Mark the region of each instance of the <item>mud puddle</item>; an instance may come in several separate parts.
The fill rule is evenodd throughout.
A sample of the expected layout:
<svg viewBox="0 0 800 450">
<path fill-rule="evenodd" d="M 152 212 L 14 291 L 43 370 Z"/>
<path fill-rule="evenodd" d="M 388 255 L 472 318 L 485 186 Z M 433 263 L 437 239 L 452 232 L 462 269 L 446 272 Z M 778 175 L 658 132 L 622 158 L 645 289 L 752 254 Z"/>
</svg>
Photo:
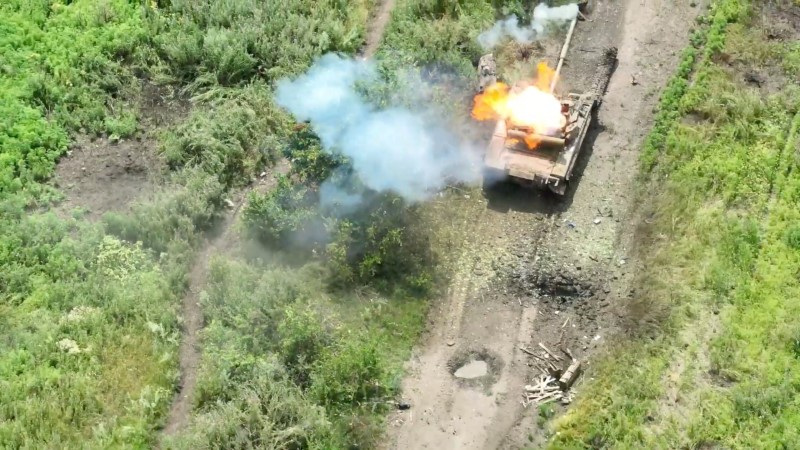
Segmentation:
<svg viewBox="0 0 800 450">
<path fill-rule="evenodd" d="M 473 360 L 455 370 L 454 376 L 457 378 L 466 379 L 473 379 L 483 377 L 487 375 L 489 370 L 488 364 L 484 361 L 480 360 Z"/>
</svg>

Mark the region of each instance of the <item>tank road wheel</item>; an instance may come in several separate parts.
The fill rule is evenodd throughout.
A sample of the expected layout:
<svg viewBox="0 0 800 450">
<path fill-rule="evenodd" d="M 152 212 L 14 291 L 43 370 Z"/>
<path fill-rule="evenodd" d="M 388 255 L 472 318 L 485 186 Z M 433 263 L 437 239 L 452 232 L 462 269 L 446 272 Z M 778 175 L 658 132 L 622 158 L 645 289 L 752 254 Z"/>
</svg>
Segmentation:
<svg viewBox="0 0 800 450">
<path fill-rule="evenodd" d="M 557 184 L 559 185 L 549 184 L 547 185 L 548 189 L 555 194 L 559 196 L 564 196 L 568 187 L 568 182 L 564 180 L 562 180 Z"/>
</svg>

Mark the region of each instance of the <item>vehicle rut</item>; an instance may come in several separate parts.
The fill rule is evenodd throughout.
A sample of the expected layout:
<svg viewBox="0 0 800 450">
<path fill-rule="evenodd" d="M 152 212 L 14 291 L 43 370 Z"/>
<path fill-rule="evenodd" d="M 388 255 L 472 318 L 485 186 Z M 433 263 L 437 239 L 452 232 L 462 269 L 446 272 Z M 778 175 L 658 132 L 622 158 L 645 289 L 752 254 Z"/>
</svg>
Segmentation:
<svg viewBox="0 0 800 450">
<path fill-rule="evenodd" d="M 572 185 L 561 199 L 511 186 L 472 201 L 473 222 L 465 225 L 462 247 L 467 263 L 451 278 L 447 296 L 431 308 L 429 328 L 412 355 L 402 387 L 402 401 L 412 407 L 391 415 L 385 449 L 460 449 L 537 448 L 546 445 L 546 436 L 539 424 L 538 409 L 521 405 L 522 387 L 540 374 L 520 348 L 537 349 L 539 343 L 554 350 L 570 349 L 591 375 L 591 359 L 620 333 L 627 314 L 624 305 L 637 267 L 631 254 L 634 210 L 632 191 L 640 147 L 652 123 L 652 110 L 671 71 L 688 39 L 693 17 L 703 9 L 663 2 L 617 1 L 592 1 L 586 20 L 578 23 L 565 63 L 558 91 L 581 93 L 590 88 L 606 48 L 617 47 L 619 63 L 598 112 L 598 125 L 590 130 L 575 169 Z M 449 360 L 464 349 L 492 354 L 501 369 L 490 386 L 467 385 L 449 374 Z M 475 283 L 476 275 L 489 282 Z M 557 414 L 565 409 L 556 405 Z M 580 394 L 580 379 L 576 391 Z"/>
</svg>

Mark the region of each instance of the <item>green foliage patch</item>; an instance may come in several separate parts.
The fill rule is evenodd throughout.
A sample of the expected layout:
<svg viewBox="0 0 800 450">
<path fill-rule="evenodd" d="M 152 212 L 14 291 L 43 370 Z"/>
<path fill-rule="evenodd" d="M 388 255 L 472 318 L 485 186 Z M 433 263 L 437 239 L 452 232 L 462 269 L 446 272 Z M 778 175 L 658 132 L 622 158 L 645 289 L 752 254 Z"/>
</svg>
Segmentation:
<svg viewBox="0 0 800 450">
<path fill-rule="evenodd" d="M 101 2 L 78 1 L 66 6 L 59 2 L 33 2 L 12 0 L 1 4 L 0 50 L 4 58 L 0 64 L 0 141 L 0 200 L 11 194 L 22 194 L 27 202 L 35 201 L 43 189 L 37 184 L 50 177 L 57 159 L 67 148 L 69 131 L 81 129 L 91 133 L 105 132 L 124 136 L 135 132 L 135 111 L 127 110 L 121 99 L 139 89 L 132 69 L 149 58 L 140 50 L 149 40 L 137 5 L 122 0 L 108 0 Z"/>
<path fill-rule="evenodd" d="M 386 359 L 390 352 L 389 336 L 393 337 L 391 348 L 410 345 L 416 335 L 413 330 L 398 341 L 394 328 L 369 315 L 342 316 L 337 302 L 346 301 L 354 305 L 352 299 L 338 299 L 325 293 L 324 282 L 319 276 L 321 267 L 311 264 L 299 269 L 276 265 L 266 267 L 219 258 L 212 262 L 210 285 L 203 301 L 208 324 L 204 331 L 204 356 L 196 400 L 198 415 L 191 430 L 174 442 L 176 446 L 191 448 L 196 444 L 210 442 L 212 447 L 239 448 L 255 441 L 274 442 L 282 436 L 301 448 L 339 448 L 350 445 L 366 445 L 379 435 L 379 422 L 372 416 L 395 391 L 395 378 L 402 358 Z M 365 434 L 358 431 L 368 423 L 370 432 Z M 250 428 L 251 424 L 263 424 L 257 429 Z M 386 304 L 391 311 L 403 311 Z"/>
<path fill-rule="evenodd" d="M 238 1 L 178 2 L 81 1 L 10 1 L 0 5 L 0 170 L 0 262 L 0 321 L 4 326 L 0 338 L 0 442 L 12 448 L 78 448 L 153 447 L 177 383 L 178 301 L 184 290 L 189 261 L 203 234 L 218 221 L 228 190 L 248 183 L 277 157 L 288 118 L 272 104 L 270 83 L 282 75 L 302 71 L 315 56 L 327 51 L 354 51 L 362 42 L 368 3 L 298 1 L 293 4 Z M 59 195 L 48 183 L 58 158 L 66 151 L 72 133 L 103 134 L 124 138 L 137 132 L 139 113 L 130 103 L 138 94 L 143 79 L 177 83 L 182 93 L 194 93 L 192 114 L 162 135 L 162 150 L 174 173 L 161 191 L 133 206 L 130 212 L 108 213 L 98 225 L 30 211 L 29 206 L 48 207 Z M 210 434 L 225 437 L 232 429 L 241 438 L 241 427 L 272 424 L 274 433 L 248 435 L 248 442 L 264 442 L 284 449 L 292 440 L 286 430 L 300 423 L 319 428 L 307 442 L 328 442 L 331 426 L 321 419 L 321 409 L 305 399 L 290 378 L 266 370 L 252 373 L 248 394 L 220 414 L 230 419 Z M 263 416 L 264 422 L 250 422 L 254 396 L 266 406 L 274 398 L 285 400 L 281 418 Z M 240 412 L 233 420 L 230 407 Z"/>
<path fill-rule="evenodd" d="M 37 447 L 47 444 L 62 447 L 136 445 L 151 446 L 154 428 L 170 401 L 174 372 L 174 354 L 178 328 L 174 312 L 175 291 L 149 253 L 140 246 L 128 244 L 106 235 L 98 227 L 60 220 L 50 214 L 1 218 L 0 264 L 4 268 L 0 277 L 0 307 L 3 325 L 0 348 L 0 441 L 12 446 Z"/>
<path fill-rule="evenodd" d="M 318 1 L 305 0 L 277 1 L 238 0 L 234 1 L 208 0 L 171 0 L 158 24 L 159 32 L 155 39 L 159 52 L 168 65 L 170 74 L 195 88 L 217 84 L 227 86 L 245 83 L 257 75 L 271 82 L 286 76 L 298 74 L 308 67 L 314 58 L 328 52 L 355 53 L 363 44 L 367 14 L 373 2 L 367 0 L 348 2 L 332 0 Z"/>
</svg>

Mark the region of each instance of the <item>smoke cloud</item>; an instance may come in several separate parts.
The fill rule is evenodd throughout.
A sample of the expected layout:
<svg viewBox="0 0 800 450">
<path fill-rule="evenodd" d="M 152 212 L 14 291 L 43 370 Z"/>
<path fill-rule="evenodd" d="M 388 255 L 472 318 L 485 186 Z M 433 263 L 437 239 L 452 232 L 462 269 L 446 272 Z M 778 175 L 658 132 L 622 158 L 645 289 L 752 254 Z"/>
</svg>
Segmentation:
<svg viewBox="0 0 800 450">
<path fill-rule="evenodd" d="M 374 191 L 395 193 L 412 202 L 422 201 L 452 182 L 474 182 L 479 179 L 473 167 L 475 156 L 457 134 L 442 123 L 431 119 L 423 107 L 418 111 L 402 108 L 377 109 L 363 99 L 356 89 L 358 83 L 377 79 L 375 65 L 367 61 L 356 61 L 328 53 L 317 60 L 306 73 L 293 80 L 284 79 L 278 83 L 276 93 L 277 103 L 291 112 L 298 120 L 309 121 L 328 153 L 348 156 L 354 173 L 363 184 Z M 360 196 L 348 191 L 346 182 L 341 182 L 342 176 L 323 182 L 320 193 L 322 204 L 331 203 L 346 209 L 358 207 Z"/>
<path fill-rule="evenodd" d="M 489 30 L 485 31 L 478 36 L 478 43 L 486 50 L 496 47 L 504 38 L 508 37 L 520 43 L 530 43 L 541 38 L 546 34 L 548 26 L 563 24 L 572 20 L 578 15 L 578 5 L 574 3 L 555 7 L 550 7 L 543 3 L 539 3 L 534 9 L 530 27 L 520 27 L 518 18 L 513 15 L 505 19 L 497 21 Z"/>
</svg>

